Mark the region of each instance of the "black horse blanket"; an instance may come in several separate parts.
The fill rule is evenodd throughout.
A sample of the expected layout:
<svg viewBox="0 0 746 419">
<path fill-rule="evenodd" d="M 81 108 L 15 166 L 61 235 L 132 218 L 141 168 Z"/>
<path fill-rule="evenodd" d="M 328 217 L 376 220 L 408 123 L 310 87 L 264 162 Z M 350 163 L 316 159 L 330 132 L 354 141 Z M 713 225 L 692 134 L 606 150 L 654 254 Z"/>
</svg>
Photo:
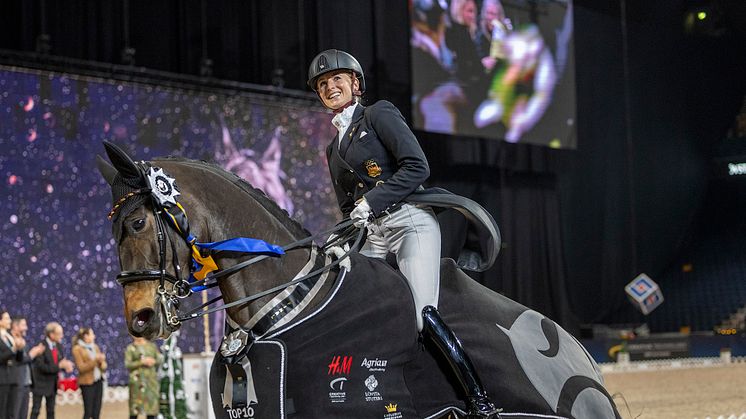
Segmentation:
<svg viewBox="0 0 746 419">
<path fill-rule="evenodd" d="M 373 418 L 384 419 L 440 417 L 450 412 L 463 412 L 465 407 L 444 360 L 418 339 L 412 297 L 405 279 L 383 261 L 353 254 L 351 272 L 338 276 L 326 301 L 313 313 L 254 343 L 243 363 L 248 380 L 248 405 L 239 407 L 224 403 L 226 368 L 218 354 L 211 369 L 210 380 L 212 402 L 217 418 Z M 491 397 L 507 418 L 619 418 L 613 402 L 604 388 L 599 370 L 584 348 L 568 333 L 542 315 L 482 286 L 460 271 L 452 259 L 442 259 L 439 312 L 453 329 L 472 358 Z"/>
</svg>

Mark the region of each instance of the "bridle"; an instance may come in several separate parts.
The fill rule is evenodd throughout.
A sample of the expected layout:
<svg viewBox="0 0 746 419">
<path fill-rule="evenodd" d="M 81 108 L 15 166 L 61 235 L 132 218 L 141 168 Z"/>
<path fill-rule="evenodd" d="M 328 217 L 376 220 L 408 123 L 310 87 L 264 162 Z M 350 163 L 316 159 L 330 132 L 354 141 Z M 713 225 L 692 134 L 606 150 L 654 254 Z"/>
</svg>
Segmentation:
<svg viewBox="0 0 746 419">
<path fill-rule="evenodd" d="M 182 271 L 179 261 L 175 242 L 166 231 L 163 218 L 163 209 L 159 209 L 154 203 L 153 208 L 153 216 L 156 227 L 156 239 L 158 243 L 159 263 L 159 270 L 136 270 L 122 271 L 117 275 L 116 280 L 122 287 L 127 285 L 144 281 L 158 281 L 156 301 L 161 307 L 162 311 L 166 318 L 166 324 L 174 330 L 179 327 L 178 311 L 179 301 L 191 295 L 193 289 L 190 283 L 182 277 Z M 175 276 L 166 270 L 166 255 L 167 241 L 171 243 L 172 263 Z M 165 287 L 167 282 L 171 284 L 170 290 Z M 194 272 L 190 268 L 190 275 Z"/>
<path fill-rule="evenodd" d="M 259 255 L 222 270 L 216 267 L 202 279 L 195 279 L 196 259 L 212 261 L 211 255 L 206 257 L 199 254 L 197 239 L 189 233 L 189 226 L 185 211 L 180 204 L 167 207 L 159 203 L 153 195 L 153 189 L 148 187 L 135 190 L 126 194 L 115 203 L 109 215 L 110 220 L 124 202 L 137 195 L 149 194 L 155 226 L 159 257 L 159 270 L 148 269 L 121 271 L 115 279 L 123 287 L 127 285 L 144 281 L 158 281 L 156 301 L 165 317 L 167 327 L 172 331 L 178 329 L 182 321 L 199 317 L 214 312 L 250 302 L 321 274 L 337 266 L 351 253 L 359 248 L 365 235 L 365 228 L 359 229 L 353 225 L 353 220 L 346 220 L 327 230 L 283 246 L 277 256 L 294 249 L 305 248 L 313 245 L 314 240 L 336 234 L 337 238 L 326 243 L 323 248 L 328 248 L 349 242 L 355 237 L 354 243 L 349 250 L 334 261 L 301 277 L 277 286 L 223 305 L 205 309 L 223 297 L 219 296 L 187 311 L 184 315 L 179 315 L 180 300 L 188 297 L 195 291 L 203 290 L 217 286 L 220 280 L 236 273 L 253 264 L 270 257 L 268 253 L 246 251 L 242 253 Z M 178 233 L 192 249 L 193 262 L 189 270 L 189 280 L 183 278 L 175 241 L 167 232 L 166 223 Z M 168 241 L 171 245 L 173 270 L 175 274 L 168 273 L 166 255 Z M 165 284 L 172 284 L 169 290 Z M 257 240 L 253 239 L 238 238 L 246 240 Z"/>
</svg>

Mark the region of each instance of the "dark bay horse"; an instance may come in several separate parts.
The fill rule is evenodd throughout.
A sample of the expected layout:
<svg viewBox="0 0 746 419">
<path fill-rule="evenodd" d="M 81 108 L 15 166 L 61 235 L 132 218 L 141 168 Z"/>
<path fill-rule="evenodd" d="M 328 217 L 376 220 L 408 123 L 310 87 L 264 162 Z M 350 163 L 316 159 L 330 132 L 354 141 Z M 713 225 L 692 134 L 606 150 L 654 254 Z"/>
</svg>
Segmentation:
<svg viewBox="0 0 746 419">
<path fill-rule="evenodd" d="M 324 272 L 294 288 L 283 284 L 331 261 L 311 243 L 275 257 L 268 257 L 238 271 L 230 269 L 248 258 L 232 252 L 213 253 L 216 268 L 211 275 L 231 272 L 218 280 L 231 331 L 212 365 L 210 383 L 213 406 L 217 418 L 269 418 L 365 417 L 391 419 L 414 417 L 430 418 L 464 414 L 464 406 L 446 371 L 418 338 L 411 294 L 403 277 L 383 261 L 353 253 L 344 259 L 350 264 Z M 152 339 L 166 337 L 180 326 L 177 300 L 190 290 L 186 278 L 210 263 L 204 260 L 194 268 L 191 258 L 207 255 L 194 250 L 195 243 L 218 242 L 239 236 L 260 239 L 267 243 L 288 244 L 306 239 L 311 235 L 267 197 L 236 176 L 212 164 L 172 157 L 136 163 L 118 147 L 105 143 L 111 165 L 99 158 L 99 169 L 112 188 L 114 203 L 111 215 L 122 271 L 117 280 L 123 285 L 127 326 L 131 334 Z M 620 418 L 613 401 L 605 389 L 599 369 L 582 346 L 552 320 L 474 282 L 456 267 L 453 261 L 445 258 L 441 266 L 440 311 L 470 351 L 487 389 L 502 410 L 502 418 Z M 275 288 L 279 289 L 249 302 L 242 299 Z M 245 348 L 243 359 L 235 354 Z M 302 287 L 302 297 L 293 298 Z"/>
</svg>

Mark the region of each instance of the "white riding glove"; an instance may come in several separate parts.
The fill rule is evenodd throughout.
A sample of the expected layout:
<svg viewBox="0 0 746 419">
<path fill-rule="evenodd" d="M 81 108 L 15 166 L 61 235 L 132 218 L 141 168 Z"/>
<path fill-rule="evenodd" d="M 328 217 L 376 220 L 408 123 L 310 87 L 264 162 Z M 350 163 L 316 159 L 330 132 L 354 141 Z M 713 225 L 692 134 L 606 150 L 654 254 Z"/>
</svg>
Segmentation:
<svg viewBox="0 0 746 419">
<path fill-rule="evenodd" d="M 350 249 L 349 243 L 342 243 L 335 246 L 327 248 L 326 251 L 329 254 L 334 255 L 338 259 L 343 257 Z M 351 262 L 348 257 L 340 262 L 340 266 L 345 268 L 349 271 L 351 271 Z M 338 237 L 337 233 L 332 233 L 327 240 L 325 246 L 336 241 Z"/>
<path fill-rule="evenodd" d="M 355 227 L 360 228 L 365 226 L 368 224 L 371 213 L 371 209 L 366 199 L 363 197 L 353 210 L 350 212 L 350 217 L 354 222 Z"/>
</svg>

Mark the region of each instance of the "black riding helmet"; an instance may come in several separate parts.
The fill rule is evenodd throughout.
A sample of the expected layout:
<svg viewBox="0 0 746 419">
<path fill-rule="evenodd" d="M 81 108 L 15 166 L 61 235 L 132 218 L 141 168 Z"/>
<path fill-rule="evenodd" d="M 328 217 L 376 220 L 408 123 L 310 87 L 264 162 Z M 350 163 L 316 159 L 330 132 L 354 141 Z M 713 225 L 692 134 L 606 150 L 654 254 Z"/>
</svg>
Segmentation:
<svg viewBox="0 0 746 419">
<path fill-rule="evenodd" d="M 362 94 L 365 90 L 365 82 L 363 70 L 358 61 L 350 53 L 335 49 L 329 49 L 318 54 L 312 61 L 309 67 L 307 84 L 312 90 L 316 91 L 316 81 L 320 75 L 333 71 L 343 69 L 350 70 L 356 74 L 360 84 L 360 91 Z"/>
</svg>

